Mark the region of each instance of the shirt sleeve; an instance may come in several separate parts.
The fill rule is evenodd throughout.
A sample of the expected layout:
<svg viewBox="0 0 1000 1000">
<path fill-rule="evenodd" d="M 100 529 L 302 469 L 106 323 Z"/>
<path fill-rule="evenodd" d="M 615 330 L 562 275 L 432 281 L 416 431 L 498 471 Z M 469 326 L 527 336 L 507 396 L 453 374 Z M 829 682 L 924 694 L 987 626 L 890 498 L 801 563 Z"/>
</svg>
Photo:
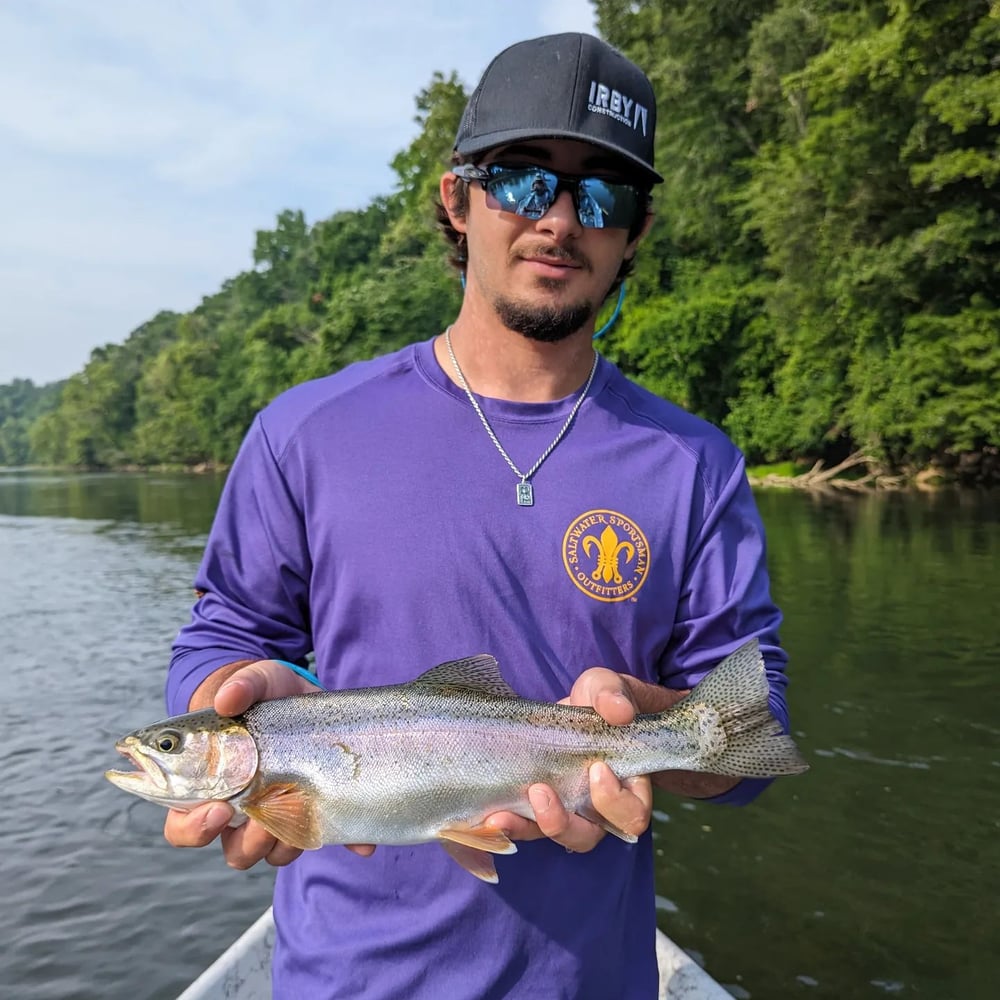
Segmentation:
<svg viewBox="0 0 1000 1000">
<path fill-rule="evenodd" d="M 705 516 L 696 520 L 697 527 L 691 541 L 673 636 L 660 679 L 671 687 L 693 688 L 715 666 L 742 645 L 756 636 L 764 659 L 769 690 L 769 708 L 787 733 L 789 721 L 785 692 L 787 656 L 779 641 L 780 612 L 771 599 L 767 568 L 765 533 L 747 477 L 742 455 L 713 501 L 711 492 L 707 491 Z M 728 792 L 702 801 L 743 806 L 757 797 L 774 779 L 745 778 Z"/>
<path fill-rule="evenodd" d="M 227 479 L 194 585 L 199 595 L 189 623 L 177 635 L 166 683 L 167 708 L 171 714 L 186 712 L 195 689 L 217 668 L 237 660 L 275 658 L 302 662 L 312 646 L 308 607 L 308 594 L 311 566 L 302 511 L 275 458 L 259 415 L 249 430 Z"/>
</svg>

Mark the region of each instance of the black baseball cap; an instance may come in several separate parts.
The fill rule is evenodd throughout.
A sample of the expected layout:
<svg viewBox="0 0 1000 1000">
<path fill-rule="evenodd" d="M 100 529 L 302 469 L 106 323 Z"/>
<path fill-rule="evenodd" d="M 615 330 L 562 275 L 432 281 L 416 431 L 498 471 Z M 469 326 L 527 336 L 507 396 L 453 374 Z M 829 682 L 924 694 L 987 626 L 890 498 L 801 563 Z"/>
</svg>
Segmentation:
<svg viewBox="0 0 1000 1000">
<path fill-rule="evenodd" d="M 567 138 L 588 142 L 620 156 L 637 169 L 647 184 L 662 183 L 663 177 L 654 170 L 655 97 L 651 83 L 643 71 L 607 42 L 587 34 L 565 33 L 518 42 L 499 53 L 488 66 L 466 106 L 453 149 L 466 160 L 494 147 L 526 139 Z"/>
</svg>

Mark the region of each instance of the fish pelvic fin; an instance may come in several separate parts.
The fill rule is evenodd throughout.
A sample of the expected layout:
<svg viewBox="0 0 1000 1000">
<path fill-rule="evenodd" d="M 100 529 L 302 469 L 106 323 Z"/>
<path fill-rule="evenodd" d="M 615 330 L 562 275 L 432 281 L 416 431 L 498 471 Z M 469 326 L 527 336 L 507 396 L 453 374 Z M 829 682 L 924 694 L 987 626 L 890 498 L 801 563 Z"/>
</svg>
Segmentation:
<svg viewBox="0 0 1000 1000">
<path fill-rule="evenodd" d="M 517 846 L 500 830 L 490 827 L 480 825 L 475 827 L 463 826 L 454 826 L 440 830 L 437 835 L 442 841 L 455 843 L 493 854 L 513 854 L 517 852 Z"/>
<path fill-rule="evenodd" d="M 769 689 L 763 657 L 760 652 L 758 640 L 754 638 L 728 656 L 692 690 L 689 695 L 665 716 L 676 710 L 695 711 L 703 753 L 697 769 L 709 773 L 745 777 L 770 777 L 804 772 L 808 766 L 794 742 L 771 712 L 768 699 Z"/>
<path fill-rule="evenodd" d="M 321 847 L 323 843 L 318 813 L 312 793 L 301 785 L 293 782 L 274 782 L 254 791 L 241 805 L 242 811 L 260 824 L 278 839 L 296 848 L 312 850 Z"/>
<path fill-rule="evenodd" d="M 492 884 L 497 884 L 499 879 L 492 856 L 490 853 L 448 840 L 442 839 L 440 842 L 445 851 L 464 869 L 482 881 Z"/>
</svg>

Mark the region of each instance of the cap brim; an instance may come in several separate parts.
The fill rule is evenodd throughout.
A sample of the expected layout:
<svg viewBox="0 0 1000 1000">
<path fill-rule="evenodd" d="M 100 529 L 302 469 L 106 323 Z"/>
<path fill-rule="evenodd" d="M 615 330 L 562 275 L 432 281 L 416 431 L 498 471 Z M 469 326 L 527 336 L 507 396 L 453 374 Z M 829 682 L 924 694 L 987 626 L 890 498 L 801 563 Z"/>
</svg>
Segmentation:
<svg viewBox="0 0 1000 1000">
<path fill-rule="evenodd" d="M 534 139 L 570 139 L 603 149 L 614 154 L 638 171 L 642 178 L 652 185 L 662 183 L 664 179 L 660 174 L 650 168 L 644 161 L 613 143 L 603 142 L 591 136 L 568 130 L 548 130 L 542 131 L 522 128 L 495 132 L 478 136 L 473 140 L 467 140 L 460 143 L 455 147 L 455 152 L 464 157 L 472 157 L 497 147 L 519 141 Z"/>
</svg>

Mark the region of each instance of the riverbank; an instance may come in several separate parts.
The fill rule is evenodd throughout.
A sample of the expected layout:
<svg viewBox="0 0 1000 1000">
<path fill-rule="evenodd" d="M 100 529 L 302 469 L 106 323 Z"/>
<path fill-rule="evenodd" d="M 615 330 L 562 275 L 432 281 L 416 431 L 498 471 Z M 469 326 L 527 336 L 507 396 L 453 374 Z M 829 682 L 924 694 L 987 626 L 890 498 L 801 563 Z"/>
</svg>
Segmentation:
<svg viewBox="0 0 1000 1000">
<path fill-rule="evenodd" d="M 752 487 L 764 488 L 857 492 L 915 490 L 924 492 L 944 488 L 991 488 L 1000 486 L 1000 447 L 989 446 L 979 451 L 941 457 L 923 466 L 893 469 L 877 458 L 858 451 L 836 464 L 828 466 L 822 459 L 803 458 L 775 463 L 748 466 L 747 474 Z M 219 462 L 204 462 L 187 466 L 167 463 L 144 466 L 130 464 L 111 468 L 54 466 L 0 466 L 0 473 L 119 474 L 214 475 L 227 473 L 229 464 Z"/>
<path fill-rule="evenodd" d="M 882 461 L 861 451 L 854 452 L 836 465 L 828 466 L 820 459 L 812 463 L 791 461 L 769 465 L 752 466 L 748 468 L 748 479 L 754 487 L 812 490 L 837 490 L 863 492 L 875 490 L 911 490 L 928 491 L 947 487 L 988 488 L 1000 485 L 1000 448 L 988 447 L 980 451 L 945 457 L 925 466 L 891 469 Z"/>
</svg>

